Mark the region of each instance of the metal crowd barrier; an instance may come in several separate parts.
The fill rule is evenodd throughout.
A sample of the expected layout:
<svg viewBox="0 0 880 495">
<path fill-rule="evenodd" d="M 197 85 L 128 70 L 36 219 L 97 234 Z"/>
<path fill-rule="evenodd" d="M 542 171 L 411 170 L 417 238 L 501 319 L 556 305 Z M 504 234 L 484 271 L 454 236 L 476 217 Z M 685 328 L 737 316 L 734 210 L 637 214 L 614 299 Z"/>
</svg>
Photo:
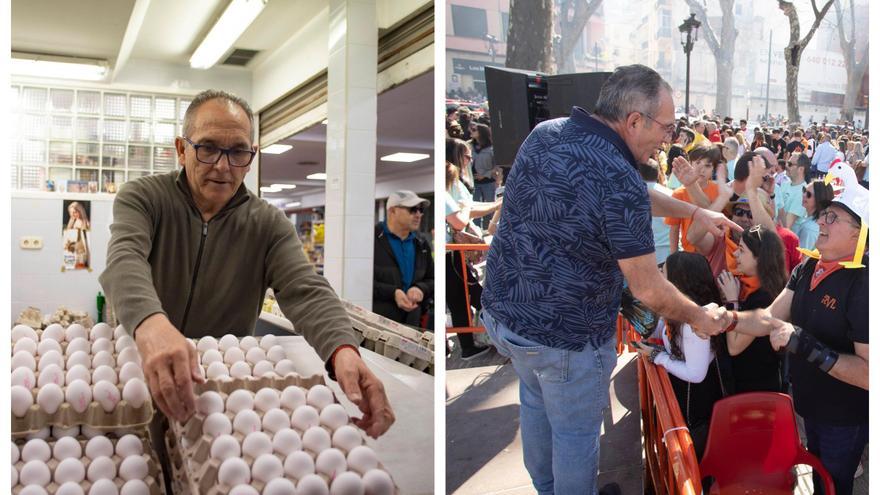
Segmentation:
<svg viewBox="0 0 880 495">
<path fill-rule="evenodd" d="M 461 271 L 468 311 L 468 326 L 464 327 L 447 327 L 446 333 L 472 333 L 485 332 L 485 327 L 474 321 L 474 316 L 470 309 L 472 307 L 471 302 L 470 293 L 467 281 L 467 265 L 464 254 L 465 252 L 470 251 L 478 252 L 483 251 L 488 251 L 490 245 L 484 244 L 448 244 L 446 246 L 446 251 L 454 252 L 458 251 L 462 253 L 461 260 Z M 446 283 L 451 283 L 448 279 Z"/>
</svg>

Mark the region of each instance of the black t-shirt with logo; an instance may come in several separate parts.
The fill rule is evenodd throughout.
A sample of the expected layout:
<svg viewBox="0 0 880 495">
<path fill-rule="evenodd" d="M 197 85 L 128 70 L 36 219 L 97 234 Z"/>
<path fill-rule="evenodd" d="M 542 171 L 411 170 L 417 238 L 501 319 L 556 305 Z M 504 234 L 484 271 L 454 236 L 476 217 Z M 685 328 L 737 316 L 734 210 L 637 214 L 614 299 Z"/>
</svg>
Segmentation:
<svg viewBox="0 0 880 495">
<path fill-rule="evenodd" d="M 791 140 L 786 146 L 786 151 L 789 153 L 800 152 L 804 152 L 804 147 L 802 142 L 798 140 Z"/>
<path fill-rule="evenodd" d="M 780 356 L 771 346 L 769 336 L 764 337 L 757 337 L 739 354 L 731 357 L 732 369 L 735 393 L 740 393 L 762 391 L 781 392 Z M 760 288 L 748 296 L 741 304 L 740 309 L 744 311 L 760 308 L 767 308 L 774 300 L 766 290 Z"/>
<path fill-rule="evenodd" d="M 791 307 L 791 322 L 840 354 L 854 354 L 854 343 L 868 344 L 868 261 L 866 255 L 862 261 L 867 267 L 859 269 L 840 269 L 825 278 L 814 290 L 810 292 L 810 283 L 817 263 L 816 259 L 810 259 L 797 266 L 793 271 L 787 288 L 794 291 Z M 868 391 L 841 381 L 798 356 L 791 356 L 790 361 L 790 371 L 795 408 L 798 413 L 805 418 L 839 426 L 860 424 L 868 421 Z"/>
</svg>

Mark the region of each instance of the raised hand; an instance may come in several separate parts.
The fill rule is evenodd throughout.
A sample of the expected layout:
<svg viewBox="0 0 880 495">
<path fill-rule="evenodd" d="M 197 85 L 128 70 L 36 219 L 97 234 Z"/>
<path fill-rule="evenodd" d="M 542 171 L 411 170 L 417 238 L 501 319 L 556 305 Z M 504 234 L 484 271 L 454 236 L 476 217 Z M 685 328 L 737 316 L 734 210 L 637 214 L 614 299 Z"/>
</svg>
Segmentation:
<svg viewBox="0 0 880 495">
<path fill-rule="evenodd" d="M 699 180 L 700 175 L 696 169 L 687 159 L 682 156 L 678 156 L 673 160 L 672 167 L 675 174 L 684 186 L 689 186 Z"/>
<path fill-rule="evenodd" d="M 764 178 L 767 174 L 766 169 L 766 165 L 763 157 L 755 156 L 749 164 L 749 175 L 746 181 L 746 190 L 755 190 L 761 187 L 764 182 Z"/>
<path fill-rule="evenodd" d="M 725 302 L 739 302 L 740 284 L 739 279 L 728 271 L 723 271 L 716 280 Z"/>
</svg>

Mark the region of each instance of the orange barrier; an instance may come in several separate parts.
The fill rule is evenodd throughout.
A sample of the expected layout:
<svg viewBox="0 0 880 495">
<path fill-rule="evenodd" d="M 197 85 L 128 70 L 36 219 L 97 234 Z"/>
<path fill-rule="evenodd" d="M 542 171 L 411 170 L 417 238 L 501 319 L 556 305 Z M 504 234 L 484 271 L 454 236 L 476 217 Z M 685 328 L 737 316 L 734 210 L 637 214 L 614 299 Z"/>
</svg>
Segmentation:
<svg viewBox="0 0 880 495">
<path fill-rule="evenodd" d="M 462 252 L 461 261 L 461 267 L 462 281 L 464 285 L 465 296 L 468 308 L 472 308 L 469 288 L 467 282 L 467 264 L 463 253 L 467 251 L 472 251 L 476 252 L 483 251 L 488 251 L 490 245 L 484 244 L 446 244 L 446 250 L 454 252 L 457 251 Z M 474 316 L 470 310 L 468 310 L 468 327 L 447 327 L 446 333 L 472 333 L 485 332 L 485 328 L 473 320 Z M 451 282 L 447 279 L 447 283 Z"/>
</svg>

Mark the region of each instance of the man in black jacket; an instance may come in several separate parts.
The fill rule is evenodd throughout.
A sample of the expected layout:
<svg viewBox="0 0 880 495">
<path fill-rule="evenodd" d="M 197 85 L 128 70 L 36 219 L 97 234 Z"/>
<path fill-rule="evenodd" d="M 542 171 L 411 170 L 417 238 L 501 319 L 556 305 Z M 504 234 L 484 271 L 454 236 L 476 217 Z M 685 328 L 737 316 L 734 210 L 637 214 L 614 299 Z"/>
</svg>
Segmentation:
<svg viewBox="0 0 880 495">
<path fill-rule="evenodd" d="M 410 191 L 403 190 L 392 193 L 387 202 L 387 212 L 386 221 L 380 222 L 375 229 L 373 301 L 373 311 L 392 320 L 412 326 L 419 326 L 423 303 L 431 296 L 434 286 L 433 260 L 430 245 L 417 234 L 424 212 L 424 207 L 431 203 Z"/>
</svg>

